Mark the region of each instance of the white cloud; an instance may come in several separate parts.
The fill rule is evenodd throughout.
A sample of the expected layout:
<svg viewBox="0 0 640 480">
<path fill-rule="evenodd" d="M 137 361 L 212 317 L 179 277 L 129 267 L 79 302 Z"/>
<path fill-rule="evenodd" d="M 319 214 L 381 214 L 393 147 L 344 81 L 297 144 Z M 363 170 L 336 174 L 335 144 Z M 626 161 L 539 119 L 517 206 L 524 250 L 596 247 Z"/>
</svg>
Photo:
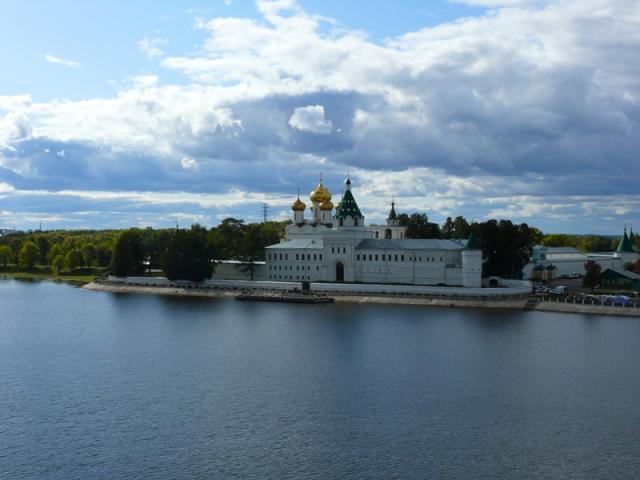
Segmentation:
<svg viewBox="0 0 640 480">
<path fill-rule="evenodd" d="M 92 188 L 111 188 L 110 182 L 128 182 L 126 189 L 169 189 L 178 182 L 196 189 L 224 190 L 231 184 L 245 190 L 295 190 L 303 175 L 297 171 L 301 158 L 322 159 L 305 163 L 305 172 L 333 169 L 345 171 L 348 165 L 379 179 L 370 186 L 363 178 L 363 190 L 385 187 L 384 195 L 402 195 L 415 206 L 428 197 L 434 202 L 427 207 L 456 214 L 455 209 L 485 215 L 507 211 L 504 203 L 484 207 L 483 199 L 493 198 L 496 191 L 515 196 L 539 194 L 536 198 L 576 198 L 581 195 L 599 198 L 636 193 L 627 176 L 636 166 L 640 142 L 640 37 L 640 11 L 635 3 L 621 0 L 548 1 L 468 0 L 492 8 L 488 14 L 423 29 L 378 42 L 302 10 L 293 0 L 258 1 L 259 19 L 217 17 L 200 23 L 208 39 L 191 54 L 163 58 L 160 65 L 187 76 L 184 85 L 159 84 L 157 75 L 136 76 L 112 98 L 34 103 L 29 96 L 0 97 L 0 107 L 13 115 L 1 117 L 0 143 L 8 149 L 2 164 L 23 176 L 21 181 L 75 185 L 91 182 Z M 65 173 L 51 172 L 46 159 L 38 156 L 45 148 L 66 152 Z M 138 47 L 152 58 L 163 57 L 164 38 L 149 38 L 140 41 Z M 533 209 L 527 199 L 517 205 L 534 220 L 545 221 L 545 211 Z M 375 206 L 378 193 L 364 198 Z"/>
<path fill-rule="evenodd" d="M 183 168 L 189 170 L 198 168 L 198 162 L 194 158 L 188 157 L 183 157 L 180 162 L 182 167 Z"/>
<path fill-rule="evenodd" d="M 77 62 L 66 59 L 61 58 L 50 54 L 45 54 L 44 58 L 48 63 L 57 64 L 70 67 L 77 67 L 81 65 Z"/>
<path fill-rule="evenodd" d="M 168 43 L 167 39 L 160 37 L 149 38 L 147 37 L 137 42 L 138 49 L 143 53 L 150 59 L 155 59 L 164 55 L 164 53 L 161 47 L 162 45 L 166 45 Z"/>
<path fill-rule="evenodd" d="M 323 105 L 315 105 L 296 108 L 287 123 L 292 127 L 302 131 L 321 134 L 326 134 L 331 133 L 333 127 L 330 120 L 325 119 L 325 113 Z"/>
<path fill-rule="evenodd" d="M 25 140 L 31 137 L 32 133 L 32 127 L 30 121 L 23 113 L 17 112 L 9 112 L 4 117 L 0 117 L 0 149 L 5 148 L 12 148 L 11 144 L 16 142 Z"/>
</svg>

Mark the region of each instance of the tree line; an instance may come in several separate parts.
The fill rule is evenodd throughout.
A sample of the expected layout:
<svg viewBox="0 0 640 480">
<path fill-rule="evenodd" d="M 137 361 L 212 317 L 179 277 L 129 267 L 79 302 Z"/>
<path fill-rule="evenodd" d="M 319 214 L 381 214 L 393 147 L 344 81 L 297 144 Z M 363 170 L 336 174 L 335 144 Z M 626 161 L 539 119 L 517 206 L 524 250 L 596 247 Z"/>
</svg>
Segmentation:
<svg viewBox="0 0 640 480">
<path fill-rule="evenodd" d="M 114 246 L 111 267 L 112 274 L 119 276 L 139 275 L 145 272 L 160 271 L 170 280 L 179 280 L 201 281 L 210 277 L 215 269 L 217 260 L 239 260 L 238 268 L 243 269 L 253 278 L 256 262 L 264 260 L 264 250 L 266 246 L 279 242 L 284 235 L 284 228 L 289 222 L 269 222 L 245 224 L 243 220 L 228 217 L 218 226 L 208 229 L 197 224 L 192 225 L 190 229 L 166 229 L 162 230 L 144 229 L 130 229 L 121 233 Z"/>
<path fill-rule="evenodd" d="M 59 231 L 16 233 L 0 238 L 0 268 L 30 270 L 38 268 L 49 269 L 57 274 L 85 272 L 108 271 L 117 276 L 124 276 L 161 273 L 171 280 L 181 279 L 199 281 L 210 277 L 215 269 L 217 260 L 239 260 L 238 267 L 253 278 L 257 262 L 263 260 L 265 247 L 279 242 L 284 236 L 284 228 L 289 222 L 246 223 L 237 218 L 226 218 L 218 226 L 208 229 L 197 224 L 187 229 L 172 229 L 132 228 L 127 230 L 79 231 Z M 620 239 L 608 237 L 551 234 L 546 236 L 539 230 L 524 223 L 515 224 L 508 220 L 490 220 L 483 222 L 470 222 L 461 216 L 446 219 L 442 225 L 431 222 L 425 213 L 403 214 L 398 215 L 399 223 L 406 227 L 406 238 L 435 238 L 465 240 L 474 232 L 480 241 L 483 254 L 483 276 L 518 277 L 523 267 L 530 259 L 533 245 L 540 243 L 550 246 L 569 246 L 588 251 L 612 251 Z"/>
</svg>

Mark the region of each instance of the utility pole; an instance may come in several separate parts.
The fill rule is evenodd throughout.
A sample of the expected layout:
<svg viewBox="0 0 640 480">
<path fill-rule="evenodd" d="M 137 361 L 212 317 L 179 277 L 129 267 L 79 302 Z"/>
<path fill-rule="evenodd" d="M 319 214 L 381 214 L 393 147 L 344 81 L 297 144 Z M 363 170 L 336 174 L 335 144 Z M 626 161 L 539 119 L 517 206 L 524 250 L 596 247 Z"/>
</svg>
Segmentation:
<svg viewBox="0 0 640 480">
<path fill-rule="evenodd" d="M 267 223 L 268 209 L 269 207 L 267 203 L 266 202 L 262 204 L 262 206 L 263 222 Z"/>
</svg>

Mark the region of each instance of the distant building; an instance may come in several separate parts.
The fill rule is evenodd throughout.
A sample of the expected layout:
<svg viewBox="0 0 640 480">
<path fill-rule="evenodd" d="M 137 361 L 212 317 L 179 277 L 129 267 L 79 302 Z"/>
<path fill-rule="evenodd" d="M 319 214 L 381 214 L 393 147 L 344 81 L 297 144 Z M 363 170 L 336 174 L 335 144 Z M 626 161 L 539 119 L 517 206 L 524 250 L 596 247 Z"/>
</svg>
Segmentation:
<svg viewBox="0 0 640 480">
<path fill-rule="evenodd" d="M 523 275 L 524 279 L 551 280 L 558 277 L 569 276 L 576 273 L 582 276 L 585 272 L 584 265 L 586 261 L 593 261 L 600 265 L 603 271 L 608 268 L 616 270 L 623 270 L 626 263 L 631 262 L 637 262 L 640 256 L 633 244 L 634 240 L 633 230 L 628 236 L 626 228 L 615 252 L 603 252 L 583 253 L 572 247 L 548 247 L 544 245 L 534 245 L 531 261 L 523 269 Z"/>
<path fill-rule="evenodd" d="M 640 290 L 640 274 L 624 270 L 610 268 L 606 268 L 601 274 L 601 288 L 610 289 Z"/>
<path fill-rule="evenodd" d="M 344 195 L 335 207 L 332 201 L 332 194 L 321 182 L 310 194 L 311 218 L 305 218 L 306 205 L 298 197 L 292 205 L 293 223 L 285 228 L 286 237 L 282 242 L 266 248 L 265 280 L 286 281 L 305 281 L 350 282 L 481 287 L 482 256 L 479 243 L 473 234 L 468 240 L 448 240 L 436 239 L 422 240 L 405 238 L 405 228 L 399 223 L 393 202 L 385 225 L 368 227 L 351 190 L 351 180 L 346 178 Z"/>
</svg>

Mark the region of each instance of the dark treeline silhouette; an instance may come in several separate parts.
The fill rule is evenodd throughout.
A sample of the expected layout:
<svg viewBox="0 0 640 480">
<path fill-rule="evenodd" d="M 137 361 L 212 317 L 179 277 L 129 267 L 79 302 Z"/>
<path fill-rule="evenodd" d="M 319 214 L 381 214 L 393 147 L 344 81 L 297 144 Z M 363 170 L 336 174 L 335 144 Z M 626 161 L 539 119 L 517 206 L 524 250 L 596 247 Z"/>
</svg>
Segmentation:
<svg viewBox="0 0 640 480">
<path fill-rule="evenodd" d="M 245 270 L 252 279 L 256 262 L 264 260 L 264 250 L 266 246 L 279 242 L 284 235 L 284 227 L 289 222 L 269 222 L 246 224 L 242 220 L 227 218 L 219 225 L 208 230 L 197 224 L 188 229 L 130 229 L 122 232 L 115 242 L 111 267 L 111 273 L 117 276 L 141 275 L 145 270 L 149 273 L 160 269 L 169 280 L 180 280 L 201 281 L 210 277 L 215 269 L 217 260 L 239 260 L 238 268 Z"/>
</svg>

